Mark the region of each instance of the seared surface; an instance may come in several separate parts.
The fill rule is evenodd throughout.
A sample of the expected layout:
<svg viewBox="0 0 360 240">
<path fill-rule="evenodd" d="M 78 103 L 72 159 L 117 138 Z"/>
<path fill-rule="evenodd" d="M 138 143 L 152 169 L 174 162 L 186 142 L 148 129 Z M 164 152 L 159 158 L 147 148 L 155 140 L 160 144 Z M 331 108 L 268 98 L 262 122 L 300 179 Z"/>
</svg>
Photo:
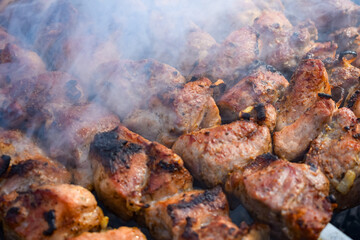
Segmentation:
<svg viewBox="0 0 360 240">
<path fill-rule="evenodd" d="M 261 66 L 253 72 L 253 73 L 241 80 L 233 87 L 226 92 L 224 94 L 217 103 L 219 107 L 223 121 L 231 121 L 236 119 L 239 112 L 250 106 L 260 103 L 267 103 L 274 104 L 282 95 L 289 84 L 287 80 L 278 72 L 270 66 Z"/>
<path fill-rule="evenodd" d="M 169 147 L 171 147 L 175 141 L 180 135 L 196 131 L 202 128 L 209 128 L 220 124 L 221 120 L 219 115 L 219 111 L 212 96 L 213 91 L 211 85 L 211 81 L 205 77 L 195 81 L 189 82 L 183 86 L 167 90 L 160 93 L 155 97 L 150 100 L 148 109 L 144 109 L 138 110 L 129 115 L 124 121 L 124 125 L 134 132 L 138 133 L 152 141 L 157 141 Z"/>
<path fill-rule="evenodd" d="M 302 61 L 295 72 L 290 81 L 290 85 L 281 101 L 277 104 L 278 112 L 276 130 L 279 131 L 285 127 L 293 123 L 311 107 L 312 107 L 318 98 L 318 93 L 331 94 L 330 86 L 328 80 L 328 76 L 323 63 L 317 59 L 308 59 Z"/>
<path fill-rule="evenodd" d="M 12 131 L 0 130 L 0 195 L 8 194 L 14 191 L 24 192 L 29 190 L 30 186 L 37 186 L 47 184 L 53 184 L 70 183 L 71 178 L 70 173 L 66 170 L 64 166 L 53 160 L 49 159 L 33 140 L 27 137 L 19 131 Z"/>
<path fill-rule="evenodd" d="M 145 210 L 145 221 L 151 232 L 158 239 L 195 239 L 190 236 L 197 234 L 192 232 L 195 231 L 203 226 L 205 226 L 216 220 L 218 217 L 222 217 L 226 220 L 227 224 L 231 224 L 234 229 L 233 235 L 228 235 L 229 239 L 235 239 L 236 232 L 237 228 L 231 222 L 228 216 L 229 208 L 224 194 L 219 187 L 212 190 L 195 190 L 184 193 L 181 193 L 166 199 L 151 204 L 150 207 Z M 228 232 L 227 226 L 224 226 L 221 231 L 226 230 L 224 231 Z"/>
<path fill-rule="evenodd" d="M 360 147 L 360 142 L 358 136 L 360 133 L 360 126 L 354 113 L 350 110 L 346 108 L 341 108 L 334 113 L 333 119 L 317 138 L 312 142 L 310 150 L 306 157 L 306 163 L 319 168 L 326 176 L 330 182 L 330 192 L 335 195 L 336 201 L 340 209 L 353 207 L 360 203 L 360 169 L 359 165 Z M 355 177 L 352 181 L 344 182 L 345 175 L 348 171 L 352 171 L 355 175 Z M 344 187 L 340 186 L 344 184 Z"/>
<path fill-rule="evenodd" d="M 87 231 L 99 229 L 103 216 L 102 210 L 98 207 L 94 196 L 87 190 L 79 186 L 64 184 L 60 185 L 45 185 L 26 192 L 17 193 L 15 192 L 0 198 L 0 212 L 3 223 L 5 236 L 8 239 L 27 239 L 31 240 L 44 239 L 64 239 L 68 237 L 72 237 Z"/>
<path fill-rule="evenodd" d="M 305 153 L 309 146 L 312 140 L 314 140 L 320 133 L 325 126 L 331 119 L 333 112 L 335 109 L 335 102 L 331 99 L 322 98 L 318 97 L 319 99 L 315 102 L 313 106 L 311 107 L 292 124 L 285 127 L 279 131 L 274 133 L 273 137 L 274 151 L 279 157 L 286 159 L 290 161 L 295 160 L 301 157 Z"/>
<path fill-rule="evenodd" d="M 237 121 L 229 124 L 207 129 L 203 129 L 199 131 L 183 135 L 176 141 L 173 147 L 174 151 L 181 156 L 192 175 L 207 186 L 211 186 L 222 185 L 225 181 L 229 173 L 235 170 L 241 169 L 250 162 L 254 160 L 259 155 L 271 151 L 271 138 L 269 129 L 265 126 L 260 126 L 252 121 Z"/>
<path fill-rule="evenodd" d="M 84 233 L 76 237 L 70 238 L 67 240 L 115 240 L 113 239 L 120 240 L 145 240 L 146 238 L 144 235 L 138 228 L 120 227 L 120 228 L 112 230 L 105 231 L 98 233 Z"/>
<path fill-rule="evenodd" d="M 95 189 L 99 198 L 118 215 L 126 220 L 130 218 L 148 205 L 150 201 L 157 200 L 163 197 L 172 195 L 185 190 L 192 188 L 192 179 L 190 175 L 183 165 L 181 158 L 169 149 L 155 142 L 153 143 L 130 131 L 122 126 L 120 126 L 112 131 L 97 134 L 91 146 L 91 157 L 94 176 Z"/>
<path fill-rule="evenodd" d="M 270 154 L 266 154 L 259 157 L 242 172 L 235 172 L 231 174 L 226 184 L 226 191 L 236 196 L 250 213 L 254 217 L 269 224 L 272 230 L 272 234 L 279 239 L 317 239 L 321 231 L 331 219 L 332 209 L 330 202 L 326 198 L 329 194 L 329 183 L 325 176 L 320 170 L 312 169 L 309 165 L 292 163 L 278 158 Z"/>
</svg>

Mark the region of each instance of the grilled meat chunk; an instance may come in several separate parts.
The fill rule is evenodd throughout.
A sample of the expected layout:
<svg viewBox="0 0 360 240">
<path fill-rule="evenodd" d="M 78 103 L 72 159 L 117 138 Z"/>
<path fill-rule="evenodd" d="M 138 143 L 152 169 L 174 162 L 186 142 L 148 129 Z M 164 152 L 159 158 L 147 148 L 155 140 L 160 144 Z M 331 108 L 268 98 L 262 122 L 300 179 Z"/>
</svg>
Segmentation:
<svg viewBox="0 0 360 240">
<path fill-rule="evenodd" d="M 185 84 L 182 88 L 175 88 L 159 94 L 151 99 L 148 109 L 137 110 L 127 117 L 123 122 L 129 129 L 153 141 L 157 141 L 169 147 L 171 147 L 175 141 L 179 136 L 199 129 L 212 127 L 220 124 L 221 120 L 218 109 L 212 95 L 213 91 L 210 79 L 205 78 Z"/>
<path fill-rule="evenodd" d="M 45 65 L 39 56 L 34 52 L 23 48 L 11 42 L 6 44 L 2 49 L 1 45 L 3 40 L 0 40 L 0 47 L 1 51 L 0 56 L 0 85 L 2 92 L 1 94 L 6 94 L 12 86 L 16 86 L 18 83 L 18 81 L 24 78 L 29 78 L 45 72 L 47 71 Z M 11 37 L 7 38 L 7 35 L 4 35 L 5 39 L 11 39 Z M 1 36 L 3 36 L 3 32 L 0 31 Z"/>
<path fill-rule="evenodd" d="M 118 215 L 124 219 L 130 218 L 148 205 L 150 201 L 156 200 L 192 188 L 192 179 L 190 175 L 183 165 L 181 158 L 169 149 L 155 142 L 151 142 L 121 126 L 117 128 L 112 131 L 97 134 L 91 146 L 90 158 L 91 157 L 94 176 L 95 189 L 99 198 Z"/>
<path fill-rule="evenodd" d="M 322 60 L 325 64 L 325 66 L 335 61 L 336 52 L 338 48 L 338 45 L 334 42 L 315 42 L 310 50 L 306 55 L 306 58 L 317 59 L 318 59 Z"/>
<path fill-rule="evenodd" d="M 229 207 L 225 196 L 220 187 L 210 190 L 195 190 L 178 194 L 168 198 L 152 203 L 145 211 L 145 221 L 152 235 L 159 239 L 209 239 L 205 237 L 207 232 L 212 228 L 205 230 L 206 228 L 212 226 L 218 229 L 217 236 L 227 236 L 223 239 L 240 239 L 236 236 L 241 235 L 241 231 L 233 224 L 228 216 Z M 223 224 L 216 224 L 216 222 L 223 222 Z"/>
<path fill-rule="evenodd" d="M 8 194 L 14 191 L 24 192 L 28 190 L 30 186 L 36 186 L 53 183 L 55 184 L 66 183 L 70 183 L 71 177 L 69 173 L 64 166 L 48 158 L 40 148 L 36 145 L 34 141 L 18 131 L 12 131 L 0 130 L 0 179 L 0 195 Z"/>
<path fill-rule="evenodd" d="M 130 61 L 132 60 L 120 60 L 122 61 L 107 63 L 100 66 L 94 78 L 93 91 L 96 90 L 95 94 L 112 110 L 122 118 L 124 118 L 131 112 L 141 106 L 146 106 L 150 98 L 161 92 L 166 92 L 168 88 L 173 88 L 179 86 L 183 86 L 185 83 L 185 78 L 174 68 L 168 65 L 152 60 Z M 126 101 L 122 101 L 121 99 L 126 99 Z"/>
<path fill-rule="evenodd" d="M 360 118 L 360 92 L 359 85 L 357 85 L 350 89 L 346 100 L 344 106 L 352 110 L 356 117 L 359 118 Z"/>
<path fill-rule="evenodd" d="M 59 185 L 45 185 L 26 192 L 18 193 L 14 192 L 0 198 L 0 214 L 4 229 L 5 239 L 27 239 L 31 240 L 40 239 L 63 239 L 81 234 L 82 232 L 99 229 L 103 216 L 102 210 L 98 207 L 94 196 L 87 190 L 79 186 L 64 184 Z"/>
<path fill-rule="evenodd" d="M 257 57 L 259 53 L 258 44 L 258 35 L 251 27 L 245 27 L 231 33 L 215 51 L 196 66 L 190 76 L 199 77 L 204 76 L 209 78 L 210 80 L 215 81 L 222 78 L 226 84 L 234 85 L 242 75 L 241 75 Z"/>
<path fill-rule="evenodd" d="M 320 133 L 324 127 L 331 119 L 333 112 L 335 109 L 335 104 L 333 100 L 324 98 L 322 100 L 319 96 L 319 100 L 293 123 L 285 127 L 279 131 L 274 133 L 273 137 L 274 151 L 279 157 L 286 159 L 290 161 L 296 160 L 303 156 L 310 144 Z"/>
<path fill-rule="evenodd" d="M 265 154 L 257 158 L 253 163 L 248 165 L 243 172 L 239 171 L 231 174 L 226 184 L 226 191 L 233 194 L 240 199 L 245 208 L 257 219 L 269 224 L 271 228 L 273 236 L 277 239 L 317 239 L 321 231 L 331 219 L 332 211 L 332 205 L 326 198 L 329 194 L 329 183 L 324 174 L 318 169 L 313 169 L 309 165 L 292 163 L 285 160 L 280 159 L 270 154 Z"/>
<path fill-rule="evenodd" d="M 360 83 L 359 79 L 360 75 L 360 69 L 351 65 L 351 61 L 347 60 L 345 56 L 343 57 L 345 58 L 339 59 L 340 63 L 329 70 L 329 81 L 332 87 L 339 87 L 345 90 L 345 94 L 347 94 L 350 88 Z"/>
<path fill-rule="evenodd" d="M 173 150 L 182 157 L 187 167 L 194 177 L 199 180 L 207 186 L 223 185 L 229 173 L 235 170 L 241 169 L 259 155 L 271 151 L 271 137 L 269 129 L 265 126 L 260 126 L 254 122 L 243 120 L 245 121 L 237 121 L 229 124 L 207 129 L 203 129 L 199 131 L 183 135 L 174 143 Z"/>
<path fill-rule="evenodd" d="M 282 12 L 274 11 L 264 11 L 254 22 L 253 26 L 259 34 L 259 39 L 261 40 L 260 59 L 282 71 L 293 71 L 298 64 L 298 63 L 306 54 L 310 49 L 313 43 L 313 41 L 317 39 L 317 32 L 316 28 L 312 22 L 305 22 L 293 27 L 292 25 Z"/>
<path fill-rule="evenodd" d="M 49 118 L 51 118 L 50 110 L 49 108 L 54 104 L 67 106 L 71 106 L 87 102 L 81 87 L 75 79 L 68 74 L 61 72 L 48 72 L 34 77 L 20 80 L 9 89 L 0 103 L 0 109 L 2 124 L 6 127 L 14 128 L 17 127 L 25 127 L 29 131 L 34 131 L 38 128 Z"/>
<path fill-rule="evenodd" d="M 146 238 L 144 234 L 137 228 L 133 227 L 134 228 L 126 227 L 120 227 L 120 228 L 112 230 L 105 231 L 97 233 L 84 233 L 76 237 L 70 238 L 67 240 L 115 240 L 113 239 L 122 240 L 146 240 Z"/>
<path fill-rule="evenodd" d="M 319 168 L 326 176 L 330 182 L 330 192 L 335 196 L 339 209 L 349 208 L 360 204 L 360 169 L 359 165 L 360 147 L 360 141 L 358 136 L 360 136 L 360 126 L 354 113 L 347 108 L 341 108 L 334 113 L 333 119 L 329 125 L 323 131 L 312 143 L 309 151 L 306 157 L 306 163 L 315 168 Z"/>
<path fill-rule="evenodd" d="M 72 172 L 74 183 L 90 189 L 93 187 L 93 175 L 91 167 L 91 162 L 88 155 L 90 150 L 90 145 L 93 140 L 95 135 L 100 132 L 109 131 L 113 129 L 120 124 L 120 121 L 116 115 L 95 103 L 90 103 L 70 107 L 54 104 L 51 108 L 51 119 L 48 120 L 42 130 L 42 140 L 48 151 L 50 157 L 56 159 L 63 164 Z"/>
<path fill-rule="evenodd" d="M 215 39 L 208 33 L 202 30 L 197 27 L 195 27 L 189 31 L 186 38 L 186 42 L 184 47 L 180 54 L 177 65 L 178 65 L 178 68 L 184 76 L 188 76 L 199 63 L 204 61 L 208 55 L 212 54 L 212 52 L 218 45 Z"/>
<path fill-rule="evenodd" d="M 306 59 L 301 62 L 291 79 L 289 88 L 286 91 L 283 98 L 277 103 L 278 113 L 276 128 L 277 132 L 285 127 L 293 123 L 311 107 L 313 106 L 318 99 L 318 93 L 331 94 L 331 91 L 326 70 L 321 60 L 317 59 Z"/>
<path fill-rule="evenodd" d="M 340 28 L 356 25 L 359 20 L 358 15 L 359 17 L 360 7 L 351 0 L 329 0 L 325 1 L 319 0 L 301 0 L 297 1 L 287 0 L 282 0 L 285 7 L 287 16 L 295 21 L 302 21 L 307 19 L 311 19 L 315 23 L 317 28 L 322 32 L 328 33 Z"/>
<path fill-rule="evenodd" d="M 238 117 L 238 113 L 250 106 L 260 103 L 267 103 L 274 104 L 282 95 L 289 84 L 287 80 L 278 72 L 270 66 L 260 66 L 259 68 L 236 84 L 236 85 L 227 91 L 224 94 L 217 103 L 219 107 L 223 121 L 233 121 Z"/>
<path fill-rule="evenodd" d="M 346 27 L 348 28 L 343 28 L 338 30 L 331 34 L 330 33 L 330 38 L 334 41 L 339 45 L 339 47 L 338 51 L 340 52 L 349 51 L 353 51 L 357 53 L 359 56 L 360 52 L 360 37 L 359 28 L 355 27 Z M 357 67 L 360 67 L 360 58 L 358 58 L 354 61 L 353 65 Z"/>
</svg>

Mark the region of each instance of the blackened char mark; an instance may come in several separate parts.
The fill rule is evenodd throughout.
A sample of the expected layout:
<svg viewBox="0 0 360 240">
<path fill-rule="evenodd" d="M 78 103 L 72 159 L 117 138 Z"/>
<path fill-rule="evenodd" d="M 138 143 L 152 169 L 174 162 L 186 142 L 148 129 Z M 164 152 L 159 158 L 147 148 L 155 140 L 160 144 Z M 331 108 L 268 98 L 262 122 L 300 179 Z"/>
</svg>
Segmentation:
<svg viewBox="0 0 360 240">
<path fill-rule="evenodd" d="M 173 173 L 178 171 L 182 168 L 181 167 L 177 162 L 169 162 L 171 163 L 161 160 L 157 165 L 162 169 L 171 173 Z"/>
<path fill-rule="evenodd" d="M 11 157 L 7 155 L 2 155 L 0 159 L 0 177 L 6 172 L 9 167 L 11 159 Z"/>
<path fill-rule="evenodd" d="M 196 222 L 196 220 L 189 217 L 186 218 L 186 223 L 184 233 L 183 231 L 182 237 L 183 239 L 192 240 L 198 240 L 199 238 L 198 234 L 192 230 L 193 224 L 193 222 Z"/>
<path fill-rule="evenodd" d="M 56 225 L 56 221 L 55 210 L 51 210 L 49 211 L 44 213 L 44 215 L 43 215 L 45 220 L 48 224 L 48 229 L 44 231 L 43 230 L 43 235 L 47 236 L 51 236 L 57 228 Z"/>
<path fill-rule="evenodd" d="M 25 176 L 31 171 L 35 169 L 35 170 L 39 170 L 44 168 L 48 166 L 48 163 L 30 159 L 27 160 L 19 163 L 20 164 L 12 165 L 9 172 L 6 177 L 8 178 L 12 177 L 16 175 L 21 177 Z"/>
<path fill-rule="evenodd" d="M 356 101 L 360 95 L 360 91 L 357 90 L 350 98 L 348 102 L 347 107 L 351 109 L 354 105 Z"/>
<path fill-rule="evenodd" d="M 215 206 L 214 202 L 216 201 L 218 197 L 221 193 L 222 192 L 221 187 L 217 187 L 215 188 L 210 190 L 206 190 L 202 193 L 199 194 L 195 196 L 190 196 L 193 197 L 189 200 L 182 199 L 179 203 L 173 204 L 167 206 L 167 212 L 168 214 L 171 218 L 175 225 L 178 221 L 176 218 L 174 211 L 180 209 L 178 210 L 185 209 L 192 209 L 201 204 L 208 205 L 213 208 L 219 207 L 223 209 L 225 208 L 225 204 L 224 206 Z"/>
<path fill-rule="evenodd" d="M 143 150 L 143 147 L 137 144 L 132 143 L 122 139 L 118 139 L 118 135 L 115 128 L 115 130 L 109 132 L 105 132 L 96 134 L 94 140 L 91 145 L 91 151 L 97 153 L 101 159 L 101 162 L 105 169 L 110 171 L 113 175 L 118 169 L 119 164 L 120 165 L 125 167 L 129 170 L 131 162 L 130 160 L 130 156 Z"/>
<path fill-rule="evenodd" d="M 273 162 L 278 160 L 278 158 L 277 156 L 270 153 L 266 153 L 266 154 L 261 155 L 257 157 L 256 157 L 255 161 L 245 167 L 247 169 L 251 169 L 256 170 L 254 169 L 259 169 L 259 170 L 266 167 L 272 163 Z"/>
<path fill-rule="evenodd" d="M 254 107 L 257 114 L 257 120 L 260 121 L 265 121 L 266 119 L 266 112 L 264 104 L 260 103 L 261 104 L 258 104 Z"/>
</svg>

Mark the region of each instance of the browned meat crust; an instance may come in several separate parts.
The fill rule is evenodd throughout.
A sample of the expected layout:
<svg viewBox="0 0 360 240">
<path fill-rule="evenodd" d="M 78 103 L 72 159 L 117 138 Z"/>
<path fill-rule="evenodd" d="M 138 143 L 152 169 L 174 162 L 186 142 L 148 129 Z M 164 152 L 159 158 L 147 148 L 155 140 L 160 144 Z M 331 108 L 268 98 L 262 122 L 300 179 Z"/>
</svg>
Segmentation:
<svg viewBox="0 0 360 240">
<path fill-rule="evenodd" d="M 155 142 L 152 143 L 122 126 L 120 126 L 112 131 L 97 134 L 91 146 L 91 151 L 90 155 L 94 174 L 95 189 L 100 199 L 117 214 L 123 218 L 128 219 L 141 210 L 147 207 L 150 202 L 192 188 L 192 178 L 188 172 L 184 167 L 181 158 L 169 149 Z"/>
<path fill-rule="evenodd" d="M 102 210 L 98 207 L 94 196 L 87 190 L 79 186 L 63 184 L 61 185 L 45 185 L 26 192 L 18 193 L 14 192 L 0 198 L 0 217 L 3 223 L 5 236 L 8 239 L 27 239 L 31 240 L 42 239 L 65 239 L 82 233 L 87 231 L 99 229 L 103 216 Z"/>
<path fill-rule="evenodd" d="M 120 240 L 146 240 L 146 238 L 144 234 L 137 228 L 133 227 L 132 228 L 128 227 L 120 227 L 120 228 L 112 230 L 105 231 L 98 233 L 84 233 L 76 237 L 70 238 L 67 240 Z"/>
<path fill-rule="evenodd" d="M 211 186 L 222 185 L 225 181 L 229 173 L 237 169 L 241 169 L 259 155 L 271 151 L 271 138 L 269 129 L 265 126 L 260 126 L 252 121 L 237 121 L 229 124 L 207 129 L 204 129 L 181 136 L 174 144 L 173 150 L 182 157 L 187 167 L 194 177 L 202 182 L 207 186 Z"/>
<path fill-rule="evenodd" d="M 325 176 L 319 170 L 313 169 L 309 165 L 291 163 L 285 160 L 279 159 L 272 155 L 267 154 L 259 157 L 242 172 L 235 172 L 231 174 L 226 184 L 226 191 L 233 194 L 240 199 L 242 203 L 252 215 L 254 217 L 269 224 L 275 237 L 279 239 L 317 239 L 321 231 L 331 219 L 332 211 L 331 203 L 326 198 L 329 194 L 329 183 Z"/>
<path fill-rule="evenodd" d="M 218 109 L 212 96 L 213 92 L 211 82 L 208 78 L 202 78 L 198 80 L 189 82 L 183 86 L 172 89 L 168 89 L 150 100 L 148 109 L 137 110 L 127 117 L 124 121 L 124 125 L 130 129 L 153 141 L 157 141 L 169 147 L 171 147 L 177 138 L 181 135 L 204 128 L 212 127 L 220 124 L 221 120 Z"/>
<path fill-rule="evenodd" d="M 301 62 L 291 79 L 289 87 L 280 102 L 277 103 L 278 113 L 276 129 L 278 131 L 293 123 L 311 107 L 313 106 L 318 99 L 318 93 L 331 94 L 331 91 L 326 70 L 321 60 L 317 59 L 306 59 Z"/>
<path fill-rule="evenodd" d="M 243 79 L 233 87 L 226 92 L 220 99 L 217 103 L 219 107 L 223 121 L 230 121 L 234 120 L 238 117 L 238 113 L 248 107 L 260 103 L 267 103 L 274 104 L 282 95 L 289 84 L 287 80 L 278 72 L 270 66 L 261 66 L 251 74 Z"/>
<path fill-rule="evenodd" d="M 326 175 L 330 182 L 330 192 L 335 196 L 339 209 L 349 208 L 358 205 L 360 202 L 360 172 L 359 163 L 360 143 L 359 139 L 360 133 L 360 126 L 355 115 L 354 115 L 352 111 L 346 108 L 342 108 L 334 113 L 333 119 L 318 137 L 313 141 L 309 152 L 306 157 L 306 163 L 312 166 L 317 167 Z"/>
</svg>

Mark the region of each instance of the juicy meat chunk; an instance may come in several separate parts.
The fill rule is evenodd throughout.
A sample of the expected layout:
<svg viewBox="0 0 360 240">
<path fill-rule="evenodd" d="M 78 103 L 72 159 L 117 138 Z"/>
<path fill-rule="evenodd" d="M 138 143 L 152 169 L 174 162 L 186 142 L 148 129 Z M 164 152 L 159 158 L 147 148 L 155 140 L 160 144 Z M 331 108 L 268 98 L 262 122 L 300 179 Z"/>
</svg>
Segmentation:
<svg viewBox="0 0 360 240">
<path fill-rule="evenodd" d="M 152 203 L 145 211 L 145 221 L 152 235 L 159 239 L 193 239 L 196 235 L 201 234 L 201 228 L 203 228 L 210 224 L 216 225 L 214 221 L 225 221 L 226 225 L 217 229 L 222 233 L 228 233 L 230 228 L 234 229 L 231 234 L 228 235 L 228 239 L 236 239 L 236 235 L 239 234 L 239 229 L 233 224 L 228 216 L 229 208 L 226 198 L 220 187 L 210 190 L 195 190 L 178 194 L 168 198 Z"/>
<path fill-rule="evenodd" d="M 145 208 L 152 201 L 192 188 L 192 178 L 188 172 L 184 167 L 181 158 L 169 149 L 155 142 L 151 142 L 121 126 L 117 128 L 112 131 L 97 134 L 91 146 L 90 156 L 94 173 L 94 179 L 95 189 L 99 198 L 111 209 L 118 215 L 124 219 L 128 219 Z"/>
<path fill-rule="evenodd" d="M 331 91 L 328 79 L 328 74 L 321 60 L 317 59 L 306 59 L 301 62 L 291 79 L 289 88 L 286 91 L 283 98 L 277 103 L 278 113 L 276 129 L 278 131 L 293 123 L 311 107 L 313 106 L 318 99 L 318 93 L 331 94 Z"/>
<path fill-rule="evenodd" d="M 42 150 L 37 145 L 34 141 L 18 131 L 12 131 L 0 130 L 0 195 L 8 194 L 14 191 L 25 192 L 32 186 L 36 186 L 53 183 L 53 184 L 70 183 L 71 178 L 70 173 L 66 170 L 64 166 L 48 158 Z"/>
<path fill-rule="evenodd" d="M 360 92 L 359 85 L 357 85 L 350 89 L 346 100 L 344 106 L 352 110 L 356 117 L 359 118 L 360 118 Z"/>
<path fill-rule="evenodd" d="M 0 101 L 1 124 L 7 127 L 25 127 L 33 131 L 40 127 L 49 117 L 50 106 L 53 104 L 64 105 L 70 106 L 85 103 L 87 100 L 83 93 L 82 87 L 78 83 L 71 75 L 61 72 L 46 72 L 35 77 L 23 79 L 18 81 L 9 90 Z"/>
<path fill-rule="evenodd" d="M 237 121 L 232 123 L 198 131 L 183 135 L 174 143 L 173 150 L 182 157 L 187 167 L 194 177 L 199 180 L 207 186 L 223 185 L 229 173 L 237 169 L 241 169 L 258 156 L 272 150 L 270 130 L 266 126 L 262 126 L 250 121 Z"/>
<path fill-rule="evenodd" d="M 98 206 L 94 196 L 87 190 L 79 186 L 64 184 L 59 185 L 46 185 L 24 192 L 18 193 L 14 192 L 0 198 L 0 217 L 3 223 L 4 229 L 4 234 L 6 239 L 27 239 L 31 240 L 42 239 L 64 239 L 75 236 L 87 231 L 100 229 L 100 224 L 104 217 L 102 211 Z"/>
<path fill-rule="evenodd" d="M 142 106 L 146 106 L 150 98 L 162 92 L 165 92 L 169 89 L 184 85 L 186 80 L 176 69 L 166 64 L 163 64 L 154 60 L 142 60 L 138 61 L 122 60 L 121 61 L 111 62 L 103 64 L 99 67 L 93 79 L 93 89 L 97 91 L 92 94 L 97 95 L 105 104 L 107 106 L 122 118 L 125 118 L 128 114 Z"/>
<path fill-rule="evenodd" d="M 46 72 L 46 67 L 42 60 L 38 54 L 34 52 L 21 47 L 13 43 L 8 43 L 3 47 L 1 47 L 1 40 L 0 43 L 0 47 L 1 51 L 0 56 L 0 86 L 3 90 L 7 90 L 18 83 L 18 81 L 24 78 L 29 78 L 37 75 Z M 0 37 L 2 33 L 0 28 Z"/>
<path fill-rule="evenodd" d="M 277 239 L 317 239 L 321 231 L 331 219 L 332 211 L 332 205 L 326 198 L 329 194 L 329 183 L 326 177 L 319 169 L 315 170 L 308 165 L 302 164 L 291 163 L 285 160 L 280 159 L 270 154 L 265 154 L 257 158 L 253 163 L 248 165 L 243 172 L 235 172 L 230 175 L 225 187 L 226 191 L 238 197 L 247 210 L 257 219 L 269 224 L 271 228 L 273 236 Z"/>
<path fill-rule="evenodd" d="M 314 140 L 320 133 L 325 126 L 331 119 L 333 112 L 335 109 L 335 102 L 331 99 L 324 99 L 318 98 L 320 99 L 293 123 L 285 127 L 279 131 L 274 133 L 273 137 L 274 151 L 280 157 L 291 161 L 299 159 L 305 153 L 309 146 L 312 140 Z"/>
<path fill-rule="evenodd" d="M 312 143 L 305 162 L 311 166 L 318 167 L 326 176 L 330 182 L 330 193 L 334 194 L 337 204 L 340 209 L 349 208 L 358 205 L 360 202 L 360 170 L 359 166 L 360 146 L 360 142 L 358 136 L 360 136 L 360 126 L 354 113 L 347 108 L 341 108 L 334 113 L 333 119 L 323 131 Z"/>
<path fill-rule="evenodd" d="M 132 228 L 128 227 L 120 227 L 120 228 L 112 230 L 105 231 L 97 233 L 84 233 L 76 237 L 70 238 L 67 240 L 115 240 L 113 239 L 120 240 L 146 240 L 146 238 L 144 234 L 137 228 L 133 227 Z"/>
<path fill-rule="evenodd" d="M 259 38 L 261 42 L 260 53 L 260 59 L 282 71 L 293 71 L 299 62 L 306 54 L 310 49 L 314 41 L 317 37 L 317 30 L 312 22 L 304 22 L 294 27 L 292 25 L 282 12 L 270 10 L 271 11 L 263 11 L 261 15 L 255 20 L 253 26 L 259 34 Z"/>
<path fill-rule="evenodd" d="M 329 81 L 332 87 L 339 87 L 345 90 L 345 93 L 347 93 L 351 87 L 355 86 L 359 83 L 360 69 L 351 65 L 351 62 L 344 57 L 343 59 L 340 59 L 340 63 L 329 70 Z"/>
<path fill-rule="evenodd" d="M 219 107 L 223 121 L 233 121 L 238 117 L 238 113 L 248 107 L 260 103 L 267 103 L 274 104 L 282 95 L 289 84 L 287 80 L 278 72 L 270 66 L 261 66 L 257 69 L 254 72 L 238 82 L 235 86 L 226 91 L 217 103 Z"/>
<path fill-rule="evenodd" d="M 186 41 L 185 45 L 181 51 L 179 55 L 180 55 L 177 63 L 179 69 L 184 76 L 188 76 L 198 64 L 206 59 L 208 55 L 212 54 L 212 52 L 218 45 L 215 39 L 208 33 L 202 30 L 197 27 L 192 28 L 186 36 Z"/>
<path fill-rule="evenodd" d="M 203 76 L 207 77 L 214 82 L 219 79 L 223 79 L 226 84 L 232 85 L 236 83 L 241 75 L 251 64 L 257 57 L 259 52 L 258 45 L 258 36 L 254 29 L 248 27 L 244 27 L 229 34 L 229 35 L 219 47 L 210 55 L 196 66 L 191 74 L 192 76 L 199 77 Z"/>
<path fill-rule="evenodd" d="M 359 17 L 360 7 L 351 0 L 329 0 L 325 1 L 321 0 L 301 0 L 297 1 L 287 0 L 282 0 L 285 7 L 287 16 L 295 21 L 302 21 L 307 19 L 311 19 L 316 25 L 319 31 L 328 33 L 340 28 L 351 26 L 355 26 L 359 20 L 358 15 Z"/>
<path fill-rule="evenodd" d="M 124 120 L 124 125 L 130 129 L 153 141 L 157 141 L 169 147 L 170 147 L 180 135 L 184 134 L 204 128 L 212 127 L 220 124 L 221 120 L 218 109 L 212 95 L 213 91 L 210 79 L 202 78 L 196 81 L 189 82 L 180 88 L 169 89 L 165 92 L 159 94 L 151 99 L 148 109 L 143 109 L 135 111 Z"/>
<path fill-rule="evenodd" d="M 121 123 L 117 116 L 101 106 L 95 103 L 90 103 L 70 107 L 54 104 L 51 107 L 51 118 L 47 121 L 42 129 L 42 140 L 47 150 L 50 157 L 56 159 L 65 165 L 72 172 L 74 183 L 92 190 L 93 184 L 91 162 L 89 158 L 90 145 L 97 133 L 112 130 Z"/>
</svg>

